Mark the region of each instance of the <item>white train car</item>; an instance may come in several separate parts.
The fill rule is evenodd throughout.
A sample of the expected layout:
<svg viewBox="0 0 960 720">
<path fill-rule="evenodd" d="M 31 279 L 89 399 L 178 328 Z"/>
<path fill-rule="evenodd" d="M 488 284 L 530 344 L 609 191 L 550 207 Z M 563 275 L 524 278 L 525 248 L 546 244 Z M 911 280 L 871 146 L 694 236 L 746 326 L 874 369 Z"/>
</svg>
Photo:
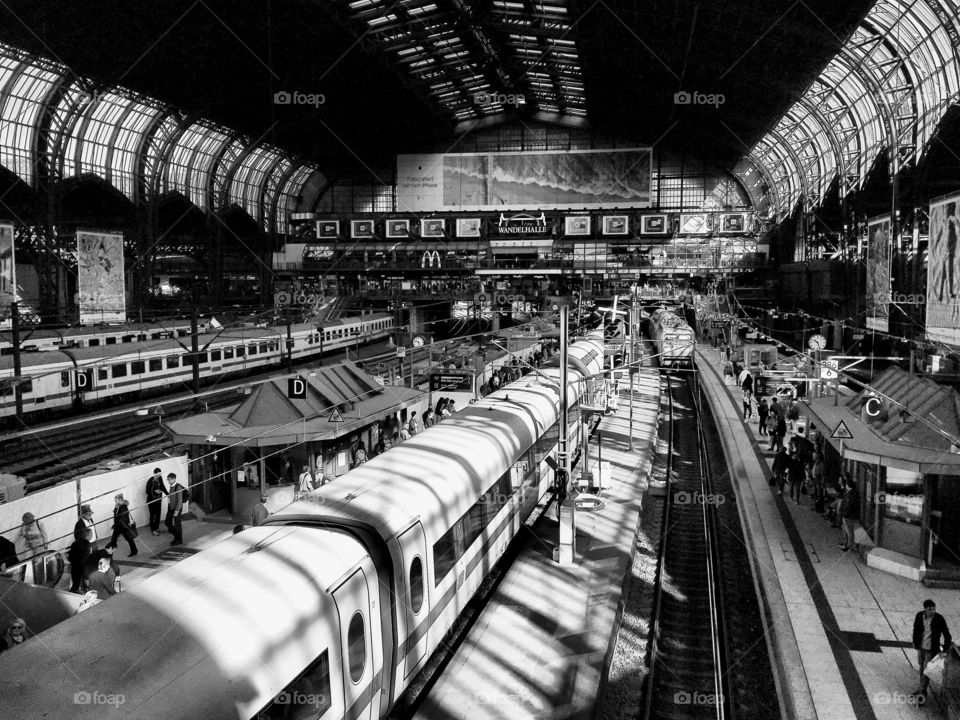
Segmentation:
<svg viewBox="0 0 960 720">
<path fill-rule="evenodd" d="M 127 344 L 187 336 L 191 330 L 190 320 L 174 320 L 167 323 L 126 323 L 122 325 L 106 326 L 83 326 L 54 329 L 33 329 L 26 327 L 21 332 L 21 349 L 26 352 L 41 351 L 54 351 L 69 348 Z M 11 330 L 0 331 L 0 355 L 12 354 Z"/>
<path fill-rule="evenodd" d="M 692 367 L 696 340 L 694 331 L 681 317 L 666 309 L 658 309 L 651 314 L 649 325 L 649 331 L 650 337 L 655 346 L 658 359 L 661 367 Z"/>
<path fill-rule="evenodd" d="M 25 413 L 61 409 L 147 393 L 169 392 L 189 388 L 192 380 L 192 359 L 190 338 L 142 341 L 131 344 L 109 344 L 21 354 L 21 388 Z M 201 334 L 198 338 L 200 375 L 202 380 L 283 364 L 286 360 L 288 339 L 285 327 L 242 327 Z M 292 359 L 298 361 L 347 347 L 374 342 L 388 337 L 395 327 L 392 314 L 379 313 L 334 320 L 319 326 L 305 324 L 292 326 L 289 339 Z M 13 416 L 15 410 L 13 360 L 12 355 L 0 356 L 0 418 Z"/>
<path fill-rule="evenodd" d="M 0 675 L 5 679 L 0 709 L 5 717 L 182 719 L 205 718 L 359 718 L 370 720 L 384 717 L 445 636 L 553 480 L 547 458 L 555 455 L 559 434 L 558 369 L 548 368 L 508 385 L 271 516 L 265 526 L 249 529 L 189 558 L 76 617 L 54 627 L 0 657 Z M 570 401 L 575 407 L 584 376 L 602 372 L 603 338 L 598 334 L 571 346 Z M 571 411 L 567 432 L 575 439 L 580 413 Z"/>
</svg>

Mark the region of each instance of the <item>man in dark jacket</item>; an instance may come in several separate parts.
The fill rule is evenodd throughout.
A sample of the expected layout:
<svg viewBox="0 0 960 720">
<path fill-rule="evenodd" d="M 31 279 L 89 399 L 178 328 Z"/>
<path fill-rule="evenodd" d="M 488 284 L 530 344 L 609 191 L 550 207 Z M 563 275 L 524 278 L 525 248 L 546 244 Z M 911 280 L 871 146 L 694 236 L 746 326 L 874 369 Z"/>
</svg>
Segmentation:
<svg viewBox="0 0 960 720">
<path fill-rule="evenodd" d="M 846 485 L 846 490 L 843 498 L 842 507 L 843 537 L 840 543 L 840 547 L 843 552 L 848 551 L 854 544 L 854 528 L 855 522 L 859 519 L 860 507 L 860 499 L 858 490 L 855 481 L 848 476 L 845 481 Z"/>
<path fill-rule="evenodd" d="M 182 518 L 183 506 L 182 493 L 184 489 L 177 479 L 175 473 L 169 473 L 167 477 L 167 484 L 169 488 L 168 495 L 168 509 L 165 521 L 166 526 L 173 535 L 171 546 L 176 546 L 182 544 Z"/>
<path fill-rule="evenodd" d="M 162 500 L 167 491 L 163 481 L 161 468 L 155 468 L 152 475 L 148 480 L 146 486 L 146 497 L 148 505 L 149 515 L 149 524 L 153 535 L 159 535 L 161 516 Z"/>
<path fill-rule="evenodd" d="M 129 557 L 137 556 L 138 552 L 134 539 L 136 535 L 130 516 L 128 503 L 122 494 L 115 495 L 115 505 L 113 513 L 114 519 L 112 533 L 111 544 L 116 546 L 118 537 L 122 536 L 127 542 L 129 546 Z"/>
<path fill-rule="evenodd" d="M 86 565 L 91 553 L 90 531 L 86 529 L 82 531 L 82 536 L 77 538 L 71 545 L 68 552 L 68 560 L 70 564 L 71 584 L 70 591 L 76 593 L 82 593 L 82 586 L 83 580 L 86 570 Z"/>
<path fill-rule="evenodd" d="M 919 688 L 914 695 L 925 696 L 930 679 L 923 673 L 929 661 L 950 647 L 952 639 L 943 616 L 936 612 L 936 604 L 932 599 L 926 599 L 923 604 L 924 609 L 916 614 L 913 629 L 913 647 L 917 649 L 920 683 Z"/>
</svg>

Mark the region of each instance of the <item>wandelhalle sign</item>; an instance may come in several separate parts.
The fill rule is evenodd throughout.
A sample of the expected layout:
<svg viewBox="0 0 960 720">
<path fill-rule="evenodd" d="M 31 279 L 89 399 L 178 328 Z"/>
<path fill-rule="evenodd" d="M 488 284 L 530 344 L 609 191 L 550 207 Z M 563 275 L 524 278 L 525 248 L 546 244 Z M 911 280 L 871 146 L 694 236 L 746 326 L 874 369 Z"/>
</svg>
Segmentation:
<svg viewBox="0 0 960 720">
<path fill-rule="evenodd" d="M 545 236 L 553 233 L 553 219 L 548 219 L 544 212 L 537 216 L 526 213 L 509 215 L 502 213 L 497 216 L 488 219 L 487 223 L 488 229 L 488 235 L 499 235 L 503 237 L 516 237 Z"/>
</svg>

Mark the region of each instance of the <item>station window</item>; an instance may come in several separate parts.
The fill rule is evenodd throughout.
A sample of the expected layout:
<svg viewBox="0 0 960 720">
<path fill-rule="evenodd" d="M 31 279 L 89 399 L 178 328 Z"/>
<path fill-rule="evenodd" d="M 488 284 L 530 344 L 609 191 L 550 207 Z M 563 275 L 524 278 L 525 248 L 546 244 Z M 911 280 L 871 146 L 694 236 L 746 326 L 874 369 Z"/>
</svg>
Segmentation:
<svg viewBox="0 0 960 720">
<path fill-rule="evenodd" d="M 324 650 L 317 659 L 298 677 L 276 696 L 274 702 L 257 715 L 257 720 L 292 720 L 296 718 L 319 718 L 332 705 L 329 656 L 328 650 Z"/>
<path fill-rule="evenodd" d="M 108 370 L 102 367 L 97 369 L 97 376 L 99 381 L 106 381 L 108 378 Z"/>
<path fill-rule="evenodd" d="M 415 556 L 411 564 L 409 575 L 410 599 L 412 613 L 415 615 L 419 613 L 423 603 L 424 593 L 424 579 L 422 559 L 418 556 Z"/>
<path fill-rule="evenodd" d="M 162 359 L 151 359 L 149 362 L 149 368 L 150 372 L 159 372 L 163 370 L 163 363 Z"/>
<path fill-rule="evenodd" d="M 123 364 L 112 365 L 111 372 L 113 378 L 125 377 L 128 373 L 127 366 L 124 362 Z"/>
<path fill-rule="evenodd" d="M 179 356 L 168 356 L 166 359 L 166 365 L 168 369 L 178 368 L 180 365 L 180 360 Z"/>
<path fill-rule="evenodd" d="M 356 611 L 350 621 L 347 636 L 349 673 L 353 683 L 359 683 L 363 675 L 366 661 L 365 628 L 364 618 L 361 612 Z"/>
<path fill-rule="evenodd" d="M 210 358 L 212 362 L 216 362 L 221 360 L 222 354 L 220 350 L 215 350 L 210 352 Z"/>
<path fill-rule="evenodd" d="M 131 363 L 131 374 L 143 374 L 145 370 L 145 361 L 135 361 Z"/>
</svg>

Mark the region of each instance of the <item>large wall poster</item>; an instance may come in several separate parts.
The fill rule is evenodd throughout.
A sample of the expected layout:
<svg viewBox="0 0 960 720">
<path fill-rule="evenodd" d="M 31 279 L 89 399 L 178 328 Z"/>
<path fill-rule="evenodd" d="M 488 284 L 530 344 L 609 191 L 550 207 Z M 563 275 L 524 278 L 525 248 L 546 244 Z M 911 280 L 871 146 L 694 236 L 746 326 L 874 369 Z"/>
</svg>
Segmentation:
<svg viewBox="0 0 960 720">
<path fill-rule="evenodd" d="M 648 147 L 627 149 L 603 150 L 410 155 L 397 155 L 397 210 L 403 212 L 599 208 L 644 208 L 650 206 L 652 153 Z"/>
<path fill-rule="evenodd" d="M 10 224 L 0 224 L 0 327 L 7 327 L 11 325 L 11 304 L 16 301 L 16 285 L 14 243 L 14 226 Z"/>
<path fill-rule="evenodd" d="M 866 264 L 866 288 L 867 308 L 866 325 L 868 329 L 889 333 L 889 300 L 891 296 L 891 275 L 890 271 L 892 251 L 891 242 L 891 217 L 888 215 L 868 220 L 868 242 Z"/>
<path fill-rule="evenodd" d="M 929 239 L 927 265 L 926 320 L 926 335 L 928 339 L 940 341 L 960 346 L 960 275 L 960 256 L 958 252 L 958 239 L 960 235 L 960 222 L 957 211 L 960 206 L 960 194 L 931 202 L 929 212 Z"/>
<path fill-rule="evenodd" d="M 122 322 L 126 321 L 123 246 L 123 236 L 118 234 L 85 232 L 77 232 L 78 256 L 78 287 L 81 325 L 106 322 Z"/>
</svg>

